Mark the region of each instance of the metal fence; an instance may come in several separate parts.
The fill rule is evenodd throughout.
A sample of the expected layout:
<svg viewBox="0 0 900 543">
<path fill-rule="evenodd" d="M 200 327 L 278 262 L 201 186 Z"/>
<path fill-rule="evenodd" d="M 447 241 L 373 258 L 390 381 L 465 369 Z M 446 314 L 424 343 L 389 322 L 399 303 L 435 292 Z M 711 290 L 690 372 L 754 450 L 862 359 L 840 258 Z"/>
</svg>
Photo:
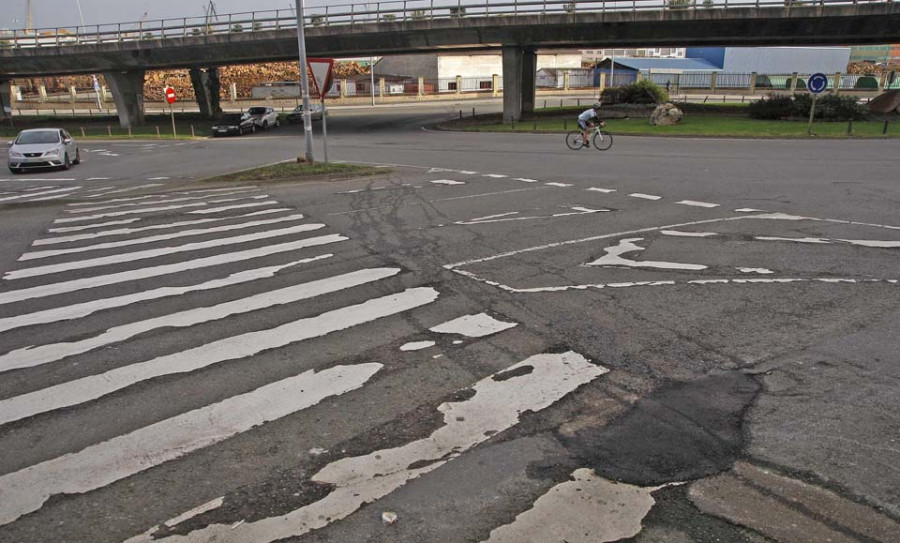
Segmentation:
<svg viewBox="0 0 900 543">
<path fill-rule="evenodd" d="M 677 13 L 678 20 L 689 16 L 685 12 L 707 13 L 715 10 L 778 8 L 789 14 L 813 17 L 827 15 L 825 8 L 831 6 L 851 6 L 857 13 L 860 6 L 885 5 L 884 13 L 892 13 L 897 9 L 893 0 L 602 0 L 598 1 L 552 0 L 394 0 L 379 2 L 362 2 L 306 8 L 304 24 L 309 27 L 338 26 L 365 24 L 385 24 L 469 18 L 547 15 L 568 15 L 573 17 L 588 13 L 611 13 L 653 11 Z M 219 16 L 182 18 L 110 24 L 8 31 L 0 35 L 0 47 L 21 48 L 75 46 L 82 44 L 95 44 L 265 32 L 296 28 L 296 14 L 291 8 L 228 14 Z"/>
</svg>

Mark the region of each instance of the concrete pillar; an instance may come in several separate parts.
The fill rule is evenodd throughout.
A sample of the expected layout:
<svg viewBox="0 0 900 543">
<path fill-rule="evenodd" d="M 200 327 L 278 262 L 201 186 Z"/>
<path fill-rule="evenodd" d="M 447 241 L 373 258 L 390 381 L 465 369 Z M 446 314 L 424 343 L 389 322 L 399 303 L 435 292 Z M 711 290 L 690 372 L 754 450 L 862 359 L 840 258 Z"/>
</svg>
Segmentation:
<svg viewBox="0 0 900 543">
<path fill-rule="evenodd" d="M 710 77 L 710 90 L 711 92 L 715 92 L 717 90 L 717 86 L 718 72 L 711 72 Z"/>
<path fill-rule="evenodd" d="M 497 98 L 500 94 L 500 90 L 499 85 L 500 76 L 497 74 L 492 74 L 492 96 Z"/>
<path fill-rule="evenodd" d="M 563 90 L 566 91 L 570 90 L 570 72 L 566 71 L 563 75 Z"/>
<path fill-rule="evenodd" d="M 535 110 L 536 96 L 536 85 L 537 55 L 535 50 L 525 50 L 523 53 L 522 74 L 521 78 L 522 110 L 523 113 L 531 113 Z"/>
<path fill-rule="evenodd" d="M 12 93 L 10 87 L 10 81 L 4 80 L 0 80 L 0 120 L 10 119 L 12 115 Z"/>
<path fill-rule="evenodd" d="M 40 84 L 39 89 L 40 102 L 46 102 L 47 98 L 47 90 L 45 85 L 41 85 Z"/>
<path fill-rule="evenodd" d="M 833 94 L 837 95 L 840 93 L 840 89 L 842 81 L 842 73 L 838 72 L 834 74 Z"/>
<path fill-rule="evenodd" d="M 790 84 L 790 89 L 791 93 L 795 93 L 797 88 L 798 80 L 798 74 L 797 72 L 793 72 L 791 77 Z"/>
<path fill-rule="evenodd" d="M 105 103 L 109 101 L 109 94 L 110 94 L 108 86 L 104 85 L 105 86 L 101 86 L 101 99 L 103 103 Z"/>
<path fill-rule="evenodd" d="M 605 91 L 606 87 L 606 75 L 608 75 L 604 72 L 599 73 L 599 91 L 601 94 Z"/>
<path fill-rule="evenodd" d="M 230 85 L 230 97 L 232 102 L 236 102 L 238 99 L 237 85 L 234 81 Z"/>
<path fill-rule="evenodd" d="M 384 99 L 386 87 L 386 82 L 384 77 L 383 77 L 379 79 L 379 96 Z"/>
<path fill-rule="evenodd" d="M 221 109 L 220 104 L 220 82 L 218 68 L 214 67 L 203 69 L 194 67 L 189 70 L 190 77 L 195 96 L 195 99 L 199 107 L 200 114 L 207 119 L 212 119 L 216 117 Z"/>
<path fill-rule="evenodd" d="M 144 114 L 143 93 L 145 70 L 136 70 L 128 72 L 104 72 L 104 78 L 109 85 L 115 101 L 121 127 L 128 128 L 144 123 Z"/>
<path fill-rule="evenodd" d="M 534 51 L 512 46 L 504 46 L 502 50 L 503 74 L 503 93 L 504 107 L 503 118 L 504 122 L 520 121 L 523 112 L 532 112 L 535 106 L 536 70 L 536 55 Z"/>
<path fill-rule="evenodd" d="M 757 81 L 757 76 L 758 76 L 757 72 L 752 72 L 750 76 L 749 87 L 749 93 L 750 95 L 754 95 L 756 91 Z"/>
<path fill-rule="evenodd" d="M 417 82 L 417 94 L 420 98 L 425 96 L 425 81 L 424 77 L 419 76 Z"/>
<path fill-rule="evenodd" d="M 348 94 L 348 80 L 345 78 L 341 80 L 340 90 L 340 94 L 341 98 L 346 98 Z"/>
<path fill-rule="evenodd" d="M 888 72 L 883 72 L 879 78 L 878 79 L 878 89 L 877 89 L 879 93 L 884 91 L 886 86 L 888 76 Z"/>
<path fill-rule="evenodd" d="M 458 75 L 457 75 L 455 79 L 456 83 L 456 94 L 461 94 L 462 92 L 463 80 L 462 76 Z"/>
</svg>

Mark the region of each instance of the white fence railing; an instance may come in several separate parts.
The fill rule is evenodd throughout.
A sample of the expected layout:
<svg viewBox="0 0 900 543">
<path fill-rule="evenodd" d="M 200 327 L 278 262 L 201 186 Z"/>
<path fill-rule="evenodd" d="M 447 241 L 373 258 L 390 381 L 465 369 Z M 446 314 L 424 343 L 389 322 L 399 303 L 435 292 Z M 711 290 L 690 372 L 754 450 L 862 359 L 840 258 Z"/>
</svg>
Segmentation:
<svg viewBox="0 0 900 543">
<path fill-rule="evenodd" d="M 381 24 L 449 19 L 546 15 L 571 15 L 653 11 L 670 12 L 677 18 L 691 17 L 686 13 L 737 9 L 782 8 L 785 15 L 795 12 L 804 16 L 829 16 L 827 7 L 838 6 L 850 7 L 855 13 L 863 6 L 878 6 L 881 14 L 900 12 L 895 0 L 607 0 L 593 1 L 571 0 L 393 0 L 378 2 L 366 2 L 306 8 L 304 24 L 309 27 Z M 8 31 L 0 35 L 0 48 L 58 47 L 121 42 L 126 42 L 274 31 L 296 28 L 296 13 L 289 9 L 237 13 L 208 17 L 196 17 L 98 25 Z"/>
</svg>

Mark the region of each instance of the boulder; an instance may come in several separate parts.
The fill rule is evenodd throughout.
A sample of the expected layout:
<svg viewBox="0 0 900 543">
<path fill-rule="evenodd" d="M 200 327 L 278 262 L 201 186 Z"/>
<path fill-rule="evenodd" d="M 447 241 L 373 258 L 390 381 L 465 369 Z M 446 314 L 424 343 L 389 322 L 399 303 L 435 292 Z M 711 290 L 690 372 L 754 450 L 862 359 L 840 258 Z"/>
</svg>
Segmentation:
<svg viewBox="0 0 900 543">
<path fill-rule="evenodd" d="M 678 124 L 683 117 L 683 112 L 672 103 L 665 103 L 656 107 L 650 118 L 650 124 L 654 126 L 670 126 Z"/>
<path fill-rule="evenodd" d="M 900 90 L 890 90 L 876 97 L 869 102 L 868 105 L 870 112 L 878 114 L 887 114 L 896 110 L 900 114 Z"/>
</svg>

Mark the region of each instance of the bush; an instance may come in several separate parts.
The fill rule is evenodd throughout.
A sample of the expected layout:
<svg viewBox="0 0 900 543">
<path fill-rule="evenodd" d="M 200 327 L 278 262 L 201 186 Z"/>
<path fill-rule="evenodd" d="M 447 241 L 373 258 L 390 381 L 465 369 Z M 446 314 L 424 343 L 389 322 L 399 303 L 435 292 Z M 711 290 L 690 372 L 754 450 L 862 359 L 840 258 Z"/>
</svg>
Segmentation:
<svg viewBox="0 0 900 543">
<path fill-rule="evenodd" d="M 877 90 L 879 83 L 876 77 L 866 75 L 858 78 L 854 86 L 855 89 L 872 89 Z"/>
<path fill-rule="evenodd" d="M 605 89 L 602 95 L 603 102 L 610 103 L 649 104 L 664 103 L 669 101 L 669 97 L 665 90 L 651 81 L 644 79 L 630 84 L 623 87 Z"/>
<path fill-rule="evenodd" d="M 751 103 L 748 108 L 749 116 L 754 119 L 773 120 L 796 118 L 807 118 L 811 106 L 812 98 L 810 94 L 802 94 L 794 96 L 773 94 L 763 99 Z M 840 121 L 859 120 L 865 118 L 866 110 L 858 101 L 857 97 L 828 94 L 818 97 L 815 118 L 826 121 Z"/>
</svg>

